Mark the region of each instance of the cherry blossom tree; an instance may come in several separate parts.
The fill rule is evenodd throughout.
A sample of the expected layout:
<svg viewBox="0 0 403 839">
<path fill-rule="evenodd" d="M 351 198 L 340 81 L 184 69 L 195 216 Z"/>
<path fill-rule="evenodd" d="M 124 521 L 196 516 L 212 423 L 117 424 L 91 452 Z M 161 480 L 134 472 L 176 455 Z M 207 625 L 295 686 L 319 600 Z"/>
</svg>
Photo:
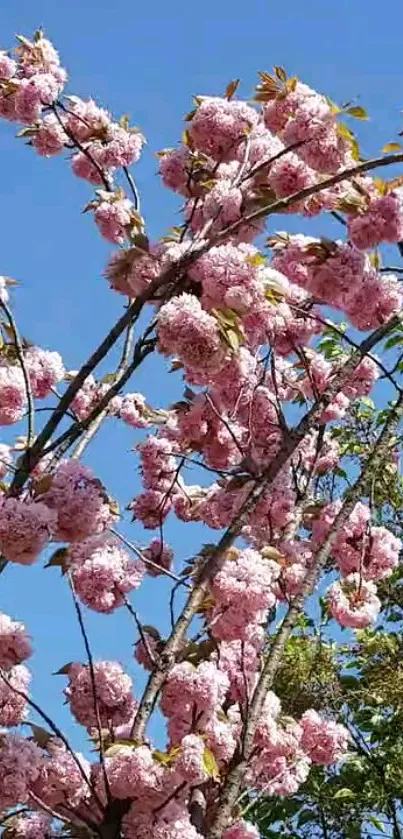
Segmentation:
<svg viewBox="0 0 403 839">
<path fill-rule="evenodd" d="M 363 160 L 349 121 L 367 116 L 360 106 L 339 107 L 278 67 L 261 74 L 252 101 L 236 99 L 238 82 L 230 82 L 223 96 L 196 96 L 179 146 L 159 153 L 159 172 L 163 185 L 181 196 L 183 221 L 157 242 L 149 241 L 132 167 L 140 157 L 145 138 L 122 117 L 119 121 L 97 103 L 67 92 L 67 75 L 51 42 L 38 30 L 31 40 L 19 35 L 14 51 L 0 53 L 0 113 L 41 157 L 65 153 L 73 174 L 90 185 L 88 206 L 100 235 L 115 246 L 105 266 L 105 279 L 125 305 L 121 316 L 77 372 L 56 351 L 30 345 L 22 336 L 12 312 L 12 280 L 1 278 L 0 424 L 17 426 L 13 444 L 1 444 L 0 548 L 3 572 L 12 575 L 14 565 L 41 562 L 42 551 L 54 545 L 48 565 L 59 568 L 70 591 L 87 658 L 63 666 L 65 701 L 92 744 L 86 756 L 75 752 L 55 718 L 30 695 L 28 661 L 35 641 L 18 615 L 0 614 L 0 800 L 4 836 L 11 839 L 65 836 L 110 839 L 259 839 L 259 802 L 289 800 L 321 773 L 341 773 L 357 745 L 360 720 L 351 725 L 343 701 L 331 701 L 325 691 L 309 692 L 308 704 L 290 703 L 287 657 L 302 628 L 322 642 L 321 625 L 345 627 L 351 651 L 389 604 L 387 587 L 397 573 L 401 544 L 395 513 L 403 397 L 400 271 L 383 264 L 382 245 L 400 247 L 403 236 L 402 176 L 387 181 L 369 173 L 403 162 L 399 143 L 388 143 L 379 158 Z M 132 498 L 112 499 L 100 477 L 79 459 L 101 426 L 111 418 L 132 427 L 143 490 Z M 127 608 L 136 626 L 135 659 L 149 675 L 142 696 L 118 661 L 94 660 L 85 625 L 85 609 L 105 613 Z M 171 584 L 171 632 L 165 636 L 138 618 L 134 593 L 145 576 L 165 575 Z M 155 352 L 162 356 L 184 394 L 172 405 L 163 405 L 135 390 L 135 372 Z M 164 532 L 168 516 L 209 528 L 209 540 L 179 569 Z M 318 221 L 316 237 L 266 229 L 272 221 L 286 228 L 289 213 Z M 146 729 L 153 713 L 164 718 L 165 748 L 157 750 Z M 98 366 L 121 343 L 121 358 L 114 372 L 100 380 Z M 340 226 L 338 240 L 321 237 L 319 221 L 330 213 Z M 122 534 L 122 503 L 132 518 L 132 540 Z M 385 382 L 376 407 L 369 398 L 377 379 Z M 364 410 L 375 413 L 365 434 L 359 420 Z M 184 592 L 183 606 L 176 610 L 174 596 L 179 587 Z M 53 408 L 43 421 L 41 399 Z M 186 482 L 191 468 L 201 483 Z"/>
</svg>

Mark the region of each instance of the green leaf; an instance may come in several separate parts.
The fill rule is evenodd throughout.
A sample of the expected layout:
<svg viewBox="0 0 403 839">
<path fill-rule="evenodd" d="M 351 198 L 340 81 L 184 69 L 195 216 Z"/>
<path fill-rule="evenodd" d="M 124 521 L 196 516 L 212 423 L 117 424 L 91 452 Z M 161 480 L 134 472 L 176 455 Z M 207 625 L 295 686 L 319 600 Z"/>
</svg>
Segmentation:
<svg viewBox="0 0 403 839">
<path fill-rule="evenodd" d="M 383 152 L 391 152 L 400 150 L 402 147 L 400 143 L 396 141 L 385 143 L 381 150 Z"/>
<path fill-rule="evenodd" d="M 239 348 L 239 337 L 236 331 L 230 328 L 225 330 L 225 334 L 226 340 L 231 349 L 236 353 Z"/>
<path fill-rule="evenodd" d="M 359 106 L 354 106 L 347 108 L 346 113 L 351 116 L 355 117 L 355 118 L 364 120 L 368 119 L 368 115 L 366 111 L 363 107 Z"/>
<path fill-rule="evenodd" d="M 352 800 L 356 798 L 356 793 L 351 790 L 352 789 L 346 788 L 341 788 L 333 796 L 334 800 Z"/>
<path fill-rule="evenodd" d="M 381 821 L 376 817 L 371 815 L 367 819 L 368 823 L 369 822 L 381 832 L 385 833 L 385 828 Z"/>
<path fill-rule="evenodd" d="M 388 339 L 387 340 L 384 345 L 384 346 L 386 350 L 403 343 L 403 335 L 401 334 L 397 334 L 399 335 L 394 335 Z"/>
<path fill-rule="evenodd" d="M 219 770 L 217 762 L 215 757 L 212 751 L 207 747 L 205 747 L 203 755 L 202 762 L 203 766 L 209 777 L 216 779 L 219 777 Z"/>
</svg>

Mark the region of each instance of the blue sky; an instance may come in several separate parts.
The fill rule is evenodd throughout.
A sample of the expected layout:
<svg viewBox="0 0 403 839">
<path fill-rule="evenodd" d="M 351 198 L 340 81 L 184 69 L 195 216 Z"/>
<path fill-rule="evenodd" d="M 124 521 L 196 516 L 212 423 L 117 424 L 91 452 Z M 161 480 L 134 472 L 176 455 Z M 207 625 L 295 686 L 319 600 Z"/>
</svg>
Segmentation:
<svg viewBox="0 0 403 839">
<path fill-rule="evenodd" d="M 251 0 L 246 5 L 232 0 L 206 0 L 202 5 L 178 1 L 143 3 L 115 0 L 112 4 L 100 0 L 4 0 L 0 12 L 1 47 L 12 47 L 14 32 L 29 34 L 40 24 L 58 48 L 71 77 L 69 92 L 94 97 L 118 115 L 127 112 L 149 140 L 146 151 L 135 172 L 150 237 L 156 237 L 177 220 L 176 197 L 161 188 L 156 175 L 155 150 L 174 144 L 180 135 L 182 115 L 191 107 L 191 94 L 220 94 L 232 78 L 242 77 L 244 96 L 250 96 L 258 70 L 278 64 L 337 101 L 355 100 L 366 107 L 373 120 L 360 128 L 364 156 L 377 153 L 384 142 L 393 139 L 403 123 L 400 111 L 403 104 L 401 36 L 403 20 L 402 0 L 390 0 L 387 6 L 388 25 L 380 21 L 381 6 L 373 0 L 289 0 L 287 4 Z M 118 316 L 122 300 L 108 290 L 101 274 L 109 249 L 98 236 L 90 216 L 79 212 L 92 195 L 88 185 L 75 179 L 62 159 L 41 160 L 20 140 L 14 139 L 14 126 L 0 124 L 0 191 L 2 230 L 0 273 L 16 277 L 22 286 L 12 294 L 21 331 L 34 342 L 61 351 L 69 368 L 77 368 Z M 81 738 L 59 705 L 62 680 L 48 675 L 67 661 L 83 655 L 67 592 L 55 569 L 43 572 L 39 565 L 30 569 L 8 568 L 0 583 L 0 609 L 26 620 L 38 652 L 33 661 L 35 696 L 66 725 L 76 742 Z M 137 487 L 134 456 L 130 452 L 134 437 L 111 420 L 89 452 L 87 459 L 123 504 L 130 499 Z M 110 617 L 88 616 L 93 648 L 99 657 L 117 657 L 130 666 L 132 629 L 126 614 Z M 144 390 L 153 404 L 163 404 L 178 393 L 179 382 L 163 376 L 164 365 L 151 362 L 137 377 L 133 389 Z M 147 584 L 134 601 L 147 622 L 160 621 L 166 588 L 161 580 Z M 171 526 L 172 541 L 181 558 L 189 556 L 196 545 L 210 536 L 200 528 Z M 141 529 L 131 525 L 128 532 L 135 539 L 142 539 Z M 271 229 L 285 224 L 277 219 Z"/>
</svg>

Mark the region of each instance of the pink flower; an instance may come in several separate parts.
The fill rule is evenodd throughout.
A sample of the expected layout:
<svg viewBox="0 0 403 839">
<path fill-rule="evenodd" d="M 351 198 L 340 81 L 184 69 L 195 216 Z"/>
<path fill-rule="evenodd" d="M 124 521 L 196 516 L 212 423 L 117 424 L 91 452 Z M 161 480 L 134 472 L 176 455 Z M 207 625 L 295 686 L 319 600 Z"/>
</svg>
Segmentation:
<svg viewBox="0 0 403 839">
<path fill-rule="evenodd" d="M 91 793 L 84 776 L 90 777 L 90 765 L 81 754 L 76 753 L 74 758 L 61 742 L 50 740 L 46 747 L 47 753 L 42 762 L 38 779 L 33 786 L 33 792 L 48 806 L 53 808 L 63 804 L 76 808 Z"/>
<path fill-rule="evenodd" d="M 337 761 L 344 755 L 348 748 L 349 736 L 347 729 L 342 725 L 336 723 L 322 718 L 315 710 L 312 709 L 305 712 L 302 717 L 300 722 L 303 732 L 301 740 L 301 744 L 308 754 L 313 763 L 328 765 Z"/>
<path fill-rule="evenodd" d="M 64 378 L 65 370 L 60 353 L 48 351 L 34 345 L 27 350 L 24 357 L 26 368 L 28 373 L 33 396 L 43 398 L 49 394 L 54 386 Z"/>
<path fill-rule="evenodd" d="M 136 496 L 130 504 L 129 507 L 133 514 L 133 518 L 140 520 L 145 528 L 153 529 L 161 525 L 168 514 L 172 503 L 167 493 L 150 489 Z"/>
<path fill-rule="evenodd" d="M 222 839 L 259 839 L 260 835 L 256 827 L 250 823 L 243 820 L 239 820 L 232 825 L 224 831 Z"/>
<path fill-rule="evenodd" d="M 232 299 L 234 294 L 238 289 L 242 300 L 243 309 L 247 309 L 256 297 L 262 299 L 264 289 L 257 268 L 253 263 L 253 257 L 257 255 L 256 249 L 248 245 L 236 246 L 232 244 L 226 244 L 211 248 L 207 253 L 202 255 L 190 268 L 189 274 L 192 279 L 201 283 L 203 292 L 202 301 L 204 306 L 208 309 L 219 306 L 233 306 Z"/>
<path fill-rule="evenodd" d="M 76 591 L 82 602 L 96 611 L 103 612 L 110 612 L 123 603 L 125 594 L 139 586 L 145 570 L 143 563 L 136 559 L 132 559 L 119 543 L 115 537 L 104 534 L 99 534 L 71 545 L 68 551 L 68 561 Z"/>
<path fill-rule="evenodd" d="M 363 628 L 375 622 L 381 607 L 380 601 L 376 594 L 376 588 L 375 583 L 362 580 L 358 573 L 348 575 L 345 579 L 330 585 L 327 591 L 327 600 L 330 614 L 344 627 Z"/>
<path fill-rule="evenodd" d="M 8 685 L 3 679 L 0 679 L 0 726 L 7 726 L 7 727 L 19 725 L 25 718 L 28 711 L 28 704 L 25 698 L 14 691 L 21 691 L 26 697 L 31 679 L 30 671 L 23 665 L 17 665 L 7 672 Z"/>
<path fill-rule="evenodd" d="M 375 247 L 382 242 L 388 242 L 395 243 L 403 238 L 403 218 L 402 195 L 400 189 L 377 198 L 371 199 L 367 210 L 361 215 L 351 217 L 348 221 L 348 234 L 352 243 L 361 250 Z"/>
<path fill-rule="evenodd" d="M 104 139 L 104 149 L 99 161 L 107 169 L 112 169 L 116 167 L 130 166 L 139 159 L 143 147 L 144 139 L 139 131 L 127 130 L 115 123 L 111 123 L 106 132 Z"/>
<path fill-rule="evenodd" d="M 118 799 L 132 798 L 134 796 L 141 797 L 158 790 L 162 789 L 164 771 L 163 766 L 153 759 L 151 750 L 145 745 L 137 747 L 122 745 L 112 757 L 106 756 L 106 770 L 112 795 Z"/>
<path fill-rule="evenodd" d="M 49 73 L 41 73 L 28 78 L 23 78 L 19 81 L 18 88 L 15 94 L 15 114 L 17 119 L 24 123 L 31 123 L 37 121 L 40 117 L 44 107 L 51 104 L 57 96 L 60 90 L 60 86 L 53 75 Z"/>
<path fill-rule="evenodd" d="M 208 774 L 205 766 L 203 762 L 206 747 L 204 740 L 199 736 L 194 734 L 184 735 L 181 744 L 181 752 L 175 763 L 175 769 L 183 779 L 192 784 L 197 784 L 207 780 Z"/>
<path fill-rule="evenodd" d="M 71 405 L 72 409 L 79 420 L 85 419 L 97 403 L 99 396 L 99 387 L 91 373 L 85 380 L 82 386 L 73 399 Z"/>
<path fill-rule="evenodd" d="M 26 389 L 25 382 L 21 367 L 14 365 L 9 366 L 1 365 L 0 368 L 0 425 L 8 425 L 16 422 L 22 418 L 26 405 Z"/>
<path fill-rule="evenodd" d="M 192 159 L 191 154 L 187 146 L 179 146 L 178 148 L 172 149 L 162 155 L 159 161 L 159 173 L 165 186 L 185 196 L 189 195 L 189 186 L 192 170 Z"/>
<path fill-rule="evenodd" d="M 219 228 L 223 228 L 240 218 L 243 199 L 243 194 L 241 189 L 232 186 L 232 182 L 224 179 L 217 182 L 206 195 L 203 205 L 203 215 L 206 220 L 210 219 L 214 220 L 214 226 L 217 230 L 217 223 Z"/>
<path fill-rule="evenodd" d="M 15 75 L 17 68 L 16 62 L 11 58 L 10 58 L 6 52 L 0 50 L 0 78 L 5 79 L 10 79 Z"/>
<path fill-rule="evenodd" d="M 46 39 L 41 35 L 32 42 L 25 38 L 23 42 L 19 44 L 19 67 L 20 71 L 24 77 L 29 78 L 38 73 L 51 73 L 61 86 L 66 80 L 67 75 L 65 70 L 60 65 L 60 59 L 58 53 L 50 40 Z"/>
<path fill-rule="evenodd" d="M 106 728 L 110 725 L 114 727 L 121 725 L 131 720 L 136 707 L 136 702 L 132 694 L 132 682 L 129 676 L 125 674 L 119 663 L 114 661 L 100 661 L 94 663 L 94 676 L 99 712 L 102 726 Z M 64 692 L 69 703 L 72 714 L 80 724 L 89 729 L 95 728 L 97 724 L 91 676 L 89 666 L 76 663 L 69 665 L 68 673 L 69 683 Z"/>
<path fill-rule="evenodd" d="M 163 573 L 164 569 L 168 570 L 171 568 L 173 559 L 173 553 L 172 549 L 158 538 L 154 538 L 150 542 L 148 546 L 142 551 L 142 555 L 147 559 L 152 560 L 153 565 L 146 563 L 146 570 L 149 575 L 154 577 Z M 155 565 L 161 567 L 160 572 Z"/>
<path fill-rule="evenodd" d="M 315 180 L 314 172 L 295 154 L 289 153 L 273 163 L 270 168 L 268 176 L 268 182 L 275 192 L 277 197 L 286 197 L 303 189 L 314 184 Z M 297 208 L 293 205 L 290 210 L 295 212 Z"/>
<path fill-rule="evenodd" d="M 205 661 L 195 667 L 187 661 L 173 666 L 169 674 L 163 690 L 160 706 L 163 713 L 169 717 L 186 711 L 186 706 L 191 706 L 194 702 L 200 711 L 213 710 L 222 704 L 228 691 L 229 683 L 227 675 L 218 669 L 214 662 Z"/>
<path fill-rule="evenodd" d="M 137 449 L 140 453 L 140 460 L 143 483 L 146 489 L 154 489 L 164 491 L 168 493 L 175 490 L 175 485 L 176 462 L 174 458 L 171 454 L 172 450 L 172 443 L 166 438 L 149 435 L 143 442 L 137 445 Z"/>
<path fill-rule="evenodd" d="M 57 119 L 53 114 L 47 114 L 36 127 L 35 131 L 32 135 L 31 139 L 32 145 L 40 156 L 50 156 L 59 153 L 69 141 L 69 139 Z"/>
<path fill-rule="evenodd" d="M 193 143 L 200 151 L 210 154 L 217 159 L 224 160 L 235 156 L 238 143 L 242 142 L 245 132 L 255 126 L 258 121 L 258 113 L 244 102 L 234 101 L 211 97 L 207 97 L 202 100 L 189 124 L 189 133 Z"/>
<path fill-rule="evenodd" d="M 96 137 L 104 137 L 111 124 L 111 119 L 110 115 L 105 109 L 101 108 L 91 99 L 85 101 L 76 96 L 70 96 L 69 101 L 68 110 L 69 112 L 66 118 L 66 124 L 69 130 L 80 143 L 84 143 Z"/>
<path fill-rule="evenodd" d="M 13 620 L 6 614 L 0 612 L 0 667 L 4 669 L 9 669 L 14 666 L 20 664 L 32 654 L 32 650 L 28 635 L 23 624 Z"/>
<path fill-rule="evenodd" d="M 94 217 L 95 221 L 102 236 L 111 242 L 118 243 L 123 243 L 125 236 L 125 228 L 129 226 L 131 219 L 131 214 L 133 207 L 132 203 L 126 198 L 122 198 L 114 201 L 102 201 L 95 210 Z"/>
<path fill-rule="evenodd" d="M 226 560 L 220 570 L 212 579 L 211 588 L 216 604 L 223 606 L 230 606 L 239 603 L 252 614 L 273 605 L 275 598 L 273 594 L 273 584 L 279 574 L 279 566 L 272 561 L 264 559 L 258 552 L 251 549 L 246 549 L 241 551 L 237 551 Z"/>
<path fill-rule="evenodd" d="M 73 172 L 76 176 L 89 181 L 92 184 L 98 186 L 103 184 L 102 169 L 101 170 L 94 164 L 95 158 L 94 154 L 97 148 L 94 142 L 91 146 L 91 150 L 88 155 L 81 151 L 74 153 L 71 159 L 71 167 Z M 99 149 L 103 148 L 99 144 Z"/>
<path fill-rule="evenodd" d="M 56 526 L 56 514 L 41 502 L 25 500 L 10 497 L 4 499 L 0 507 L 0 551 L 7 561 L 28 565 L 34 562 L 53 534 Z"/>
<path fill-rule="evenodd" d="M 399 280 L 392 274 L 378 274 L 372 270 L 367 270 L 364 275 L 364 282 L 355 289 L 353 288 L 346 302 L 346 311 L 351 322 L 356 328 L 363 330 L 373 329 L 384 323 L 394 314 L 400 311 L 403 305 L 403 298 Z"/>
<path fill-rule="evenodd" d="M 0 807 L 4 809 L 19 804 L 25 804 L 28 800 L 29 790 L 38 777 L 42 758 L 42 754 L 39 748 L 32 742 L 17 734 L 0 732 Z"/>
<path fill-rule="evenodd" d="M 78 542 L 102 532 L 112 523 L 116 516 L 111 507 L 110 500 L 98 479 L 94 477 L 90 469 L 75 460 L 67 460 L 60 463 L 53 474 L 50 489 L 40 497 L 50 510 L 57 512 L 57 526 L 53 534 L 54 538 L 59 541 L 65 541 Z"/>
<path fill-rule="evenodd" d="M 140 393 L 129 393 L 124 395 L 119 410 L 119 417 L 128 425 L 135 428 L 143 428 L 149 426 L 149 421 L 145 418 L 144 414 L 146 406 L 145 397 Z"/>
<path fill-rule="evenodd" d="M 214 372 L 222 366 L 225 356 L 225 351 L 221 342 L 217 321 L 213 317 L 203 310 L 197 297 L 184 293 L 161 306 L 158 317 L 157 332 L 160 351 L 165 355 L 176 354 L 185 365 L 196 372 Z"/>
</svg>

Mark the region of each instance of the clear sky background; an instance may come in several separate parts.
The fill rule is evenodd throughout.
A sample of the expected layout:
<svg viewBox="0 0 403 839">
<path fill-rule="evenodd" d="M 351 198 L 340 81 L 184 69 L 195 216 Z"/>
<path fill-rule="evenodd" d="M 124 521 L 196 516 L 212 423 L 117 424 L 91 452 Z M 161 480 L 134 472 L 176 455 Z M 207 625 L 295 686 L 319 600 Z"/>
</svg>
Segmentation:
<svg viewBox="0 0 403 839">
<path fill-rule="evenodd" d="M 403 10 L 402 0 L 390 0 L 386 6 L 372 0 L 288 0 L 287 4 L 268 0 L 205 0 L 201 4 L 180 0 L 141 2 L 125 0 L 3 0 L 0 9 L 1 48 L 11 48 L 15 32 L 29 35 L 41 24 L 58 49 L 70 75 L 69 93 L 93 97 L 117 115 L 127 112 L 148 138 L 148 146 L 135 172 L 149 235 L 152 239 L 177 222 L 178 203 L 175 196 L 162 188 L 157 177 L 155 151 L 174 144 L 180 136 L 182 115 L 192 107 L 191 94 L 221 94 L 231 78 L 242 77 L 241 95 L 250 96 L 259 70 L 278 64 L 338 102 L 353 100 L 367 108 L 372 120 L 360 128 L 363 155 L 377 154 L 383 143 L 394 138 L 403 125 L 403 71 L 402 48 Z M 78 368 L 120 313 L 123 299 L 109 291 L 101 273 L 110 247 L 100 240 L 90 214 L 82 216 L 80 210 L 92 195 L 89 185 L 74 178 L 62 158 L 42 159 L 15 137 L 15 127 L 0 123 L 0 197 L 1 227 L 0 273 L 17 278 L 22 283 L 12 296 L 21 331 L 33 342 L 61 352 L 68 368 Z M 49 674 L 70 660 L 84 658 L 67 591 L 55 568 L 43 572 L 40 564 L 32 568 L 9 567 L 0 579 L 0 609 L 26 621 L 38 652 L 33 660 L 35 697 L 62 721 L 77 744 L 81 736 L 59 705 L 64 679 Z M 138 488 L 135 456 L 129 452 L 136 438 L 114 421 L 109 421 L 86 458 L 124 506 Z M 90 614 L 87 620 L 96 656 L 120 658 L 139 681 L 141 677 L 131 663 L 132 627 L 126 614 L 103 617 Z M 148 361 L 130 389 L 143 391 L 155 406 L 180 393 L 180 381 L 162 375 L 167 365 Z M 133 599 L 142 617 L 163 627 L 166 585 L 160 580 L 147 583 Z M 212 537 L 200 527 L 180 527 L 172 523 L 168 532 L 180 559 L 190 555 L 197 545 Z M 139 541 L 144 539 L 141 527 L 130 525 L 126 532 Z M 274 219 L 270 229 L 284 228 L 284 220 Z M 316 221 L 311 231 L 327 232 Z"/>
</svg>

